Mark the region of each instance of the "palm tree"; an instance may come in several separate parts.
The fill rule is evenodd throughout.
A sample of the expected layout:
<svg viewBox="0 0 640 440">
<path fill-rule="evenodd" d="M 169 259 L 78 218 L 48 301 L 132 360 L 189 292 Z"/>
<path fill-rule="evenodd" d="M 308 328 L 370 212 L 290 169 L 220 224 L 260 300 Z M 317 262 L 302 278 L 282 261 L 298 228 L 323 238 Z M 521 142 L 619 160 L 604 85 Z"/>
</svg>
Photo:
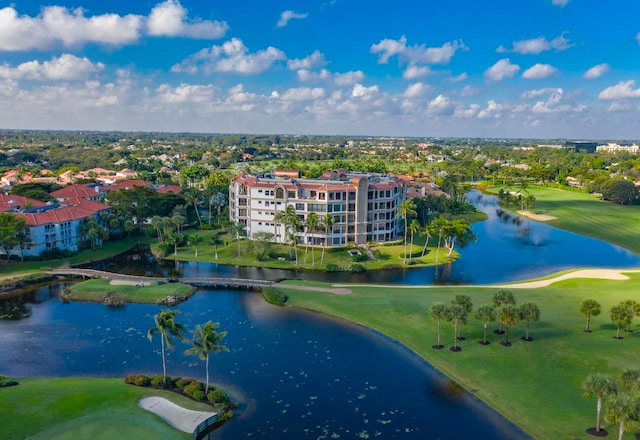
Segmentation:
<svg viewBox="0 0 640 440">
<path fill-rule="evenodd" d="M 540 317 L 540 309 L 535 303 L 525 302 L 520 306 L 519 311 L 519 315 L 520 319 L 526 322 L 526 331 L 525 336 L 521 339 L 525 341 L 534 341 L 529 335 L 529 331 L 530 323 L 539 321 Z"/>
<path fill-rule="evenodd" d="M 244 232 L 244 225 L 242 222 L 232 223 L 232 230 L 236 237 L 237 247 L 237 258 L 240 258 L 241 254 L 240 238 Z"/>
<path fill-rule="evenodd" d="M 504 290 L 500 290 L 493 295 L 492 300 L 493 307 L 497 309 L 499 314 L 501 309 L 505 306 L 513 306 L 517 303 L 511 291 Z M 494 332 L 497 334 L 503 334 L 502 325 L 503 324 L 502 320 L 499 320 L 499 328 Z"/>
<path fill-rule="evenodd" d="M 436 263 L 440 262 L 439 261 L 440 251 L 442 244 L 442 240 L 446 230 L 449 224 L 449 220 L 444 217 L 440 216 L 431 221 L 427 226 L 429 230 L 431 235 L 437 235 L 438 239 L 436 258 Z"/>
<path fill-rule="evenodd" d="M 446 319 L 453 324 L 454 328 L 454 346 L 450 348 L 450 351 L 457 352 L 462 350 L 457 344 L 458 338 L 457 336 L 459 327 L 466 323 L 467 318 L 467 314 L 463 306 L 456 304 L 452 304 L 449 308 L 448 313 Z"/>
<path fill-rule="evenodd" d="M 154 334 L 159 333 L 161 338 L 161 350 L 163 369 L 163 387 L 166 387 L 166 380 L 167 374 L 166 369 L 165 344 L 167 349 L 171 349 L 174 347 L 172 337 L 176 337 L 182 341 L 184 338 L 184 328 L 182 324 L 176 322 L 176 316 L 180 313 L 175 310 L 163 310 L 154 316 L 154 326 L 149 329 L 147 333 L 147 338 L 152 342 Z"/>
<path fill-rule="evenodd" d="M 496 321 L 496 313 L 494 308 L 490 305 L 483 305 L 478 308 L 475 317 L 483 323 L 483 340 L 479 342 L 483 345 L 487 345 L 490 343 L 487 339 L 487 329 L 488 323 Z"/>
<path fill-rule="evenodd" d="M 633 393 L 637 393 L 640 392 L 640 370 L 625 369 L 617 378 L 618 384 L 623 388 Z"/>
<path fill-rule="evenodd" d="M 424 257 L 425 253 L 426 253 L 428 244 L 430 239 L 431 239 L 431 233 L 428 225 L 425 225 L 419 232 L 420 235 L 424 235 L 425 237 L 425 241 L 421 255 L 421 257 Z"/>
<path fill-rule="evenodd" d="M 194 355 L 198 355 L 201 360 L 205 360 L 206 380 L 205 395 L 208 394 L 209 378 L 209 355 L 212 353 L 217 353 L 223 351 L 229 352 L 229 348 L 219 342 L 226 336 L 227 332 L 223 331 L 218 332 L 219 323 L 215 323 L 209 321 L 203 325 L 197 325 L 195 329 L 193 338 L 191 342 L 193 346 L 185 351 L 185 354 Z"/>
<path fill-rule="evenodd" d="M 624 339 L 620 334 L 621 326 L 627 322 L 630 313 L 632 313 L 630 309 L 623 304 L 620 304 L 613 307 L 610 312 L 610 319 L 613 324 L 617 326 L 617 330 L 615 338 L 618 339 Z"/>
<path fill-rule="evenodd" d="M 471 311 L 473 306 L 470 296 L 462 294 L 456 294 L 451 301 L 451 305 L 460 305 L 463 309 L 467 316 Z M 459 333 L 456 336 L 458 340 L 466 340 L 462 335 L 462 324 L 459 329 Z"/>
<path fill-rule="evenodd" d="M 406 199 L 400 204 L 398 212 L 398 216 L 403 218 L 404 222 L 404 257 L 403 264 L 406 264 L 407 252 L 407 244 L 408 222 L 408 216 L 416 216 L 416 206 L 412 199 Z"/>
<path fill-rule="evenodd" d="M 607 401 L 607 413 L 605 417 L 606 421 L 619 424 L 619 429 L 618 440 L 622 440 L 625 429 L 635 429 L 637 426 L 637 419 L 640 414 L 640 405 L 637 396 L 626 390 L 617 390 L 619 391 L 608 396 Z"/>
<path fill-rule="evenodd" d="M 409 225 L 410 238 L 409 255 L 411 256 L 413 253 L 413 247 L 414 237 L 417 232 L 418 234 L 421 229 L 421 225 L 418 221 L 414 219 Z"/>
<path fill-rule="evenodd" d="M 590 321 L 592 316 L 594 317 L 599 315 L 601 312 L 601 305 L 596 301 L 592 299 L 585 299 L 580 304 L 580 312 L 585 315 L 587 321 L 586 325 L 585 332 L 591 332 L 590 327 Z"/>
<path fill-rule="evenodd" d="M 441 343 L 440 326 L 442 320 L 446 319 L 449 309 L 446 305 L 442 303 L 436 302 L 431 305 L 429 309 L 429 317 L 437 322 L 437 344 L 432 346 L 432 348 L 437 349 L 441 349 L 444 347 Z"/>
<path fill-rule="evenodd" d="M 195 248 L 195 256 L 197 259 L 198 255 L 198 245 L 203 241 L 203 237 L 197 233 L 190 235 L 187 237 L 187 241 L 190 246 L 194 246 Z"/>
<path fill-rule="evenodd" d="M 596 433 L 600 433 L 601 429 L 601 414 L 603 399 L 617 392 L 617 386 L 613 378 L 607 375 L 596 373 L 589 375 L 582 385 L 584 392 L 584 398 L 590 398 L 597 397 Z"/>
<path fill-rule="evenodd" d="M 510 327 L 517 325 L 519 321 L 519 315 L 518 310 L 515 306 L 511 305 L 506 305 L 500 310 L 499 314 L 499 318 L 500 322 L 504 324 L 506 328 L 505 336 L 505 340 L 501 344 L 505 346 L 511 346 L 511 343 L 509 341 L 509 331 Z"/>
<path fill-rule="evenodd" d="M 626 328 L 625 332 L 632 332 L 631 327 L 632 321 L 634 316 L 640 316 L 640 303 L 633 300 L 624 300 L 621 304 L 628 308 L 627 318 L 625 321 Z"/>
<path fill-rule="evenodd" d="M 317 230 L 320 224 L 320 220 L 316 212 L 310 212 L 307 217 L 306 224 L 305 222 L 307 236 L 305 240 L 308 249 L 308 235 L 310 231 L 312 232 L 315 230 Z M 315 253 L 312 247 L 312 267 L 316 266 L 315 265 Z M 305 262 L 306 260 L 306 250 L 305 252 Z"/>
<path fill-rule="evenodd" d="M 323 264 L 325 250 L 328 244 L 328 239 L 329 241 L 328 235 L 332 232 L 332 228 L 335 223 L 335 216 L 334 218 L 332 214 L 327 214 L 323 217 L 322 224 L 325 229 L 325 244 L 322 250 L 321 260 L 321 264 Z"/>
<path fill-rule="evenodd" d="M 186 203 L 193 205 L 194 210 L 196 214 L 200 229 L 202 229 L 202 220 L 199 211 L 198 205 L 200 201 L 199 193 L 197 189 L 193 187 L 184 190 L 183 194 L 182 194 L 184 198 Z"/>
<path fill-rule="evenodd" d="M 218 246 L 222 244 L 223 244 L 223 242 L 220 237 L 216 234 L 210 237 L 210 242 L 214 247 L 214 257 L 217 261 L 218 257 Z"/>
</svg>

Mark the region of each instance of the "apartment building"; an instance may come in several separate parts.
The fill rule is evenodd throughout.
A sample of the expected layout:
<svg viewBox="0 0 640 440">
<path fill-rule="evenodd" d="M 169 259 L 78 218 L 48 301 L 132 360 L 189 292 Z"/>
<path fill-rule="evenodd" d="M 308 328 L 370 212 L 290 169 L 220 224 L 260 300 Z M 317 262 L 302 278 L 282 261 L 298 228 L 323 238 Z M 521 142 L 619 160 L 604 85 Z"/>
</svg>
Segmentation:
<svg viewBox="0 0 640 440">
<path fill-rule="evenodd" d="M 322 246 L 342 246 L 348 243 L 385 242 L 397 240 L 401 234 L 403 224 L 398 216 L 399 206 L 406 198 L 406 183 L 396 176 L 368 173 L 350 172 L 341 169 L 328 172 L 316 179 L 300 178 L 300 172 L 291 170 L 279 170 L 272 174 L 262 174 L 238 176 L 231 181 L 229 192 L 230 210 L 230 221 L 243 223 L 248 238 L 259 232 L 273 233 L 277 243 L 285 243 L 287 239 L 284 223 L 275 221 L 278 215 L 292 205 L 301 223 L 305 222 L 311 212 L 315 212 L 321 221 L 328 215 L 333 216 L 334 224 L 328 231 L 323 227 L 313 231 L 300 230 L 296 234 L 298 243 Z"/>
</svg>

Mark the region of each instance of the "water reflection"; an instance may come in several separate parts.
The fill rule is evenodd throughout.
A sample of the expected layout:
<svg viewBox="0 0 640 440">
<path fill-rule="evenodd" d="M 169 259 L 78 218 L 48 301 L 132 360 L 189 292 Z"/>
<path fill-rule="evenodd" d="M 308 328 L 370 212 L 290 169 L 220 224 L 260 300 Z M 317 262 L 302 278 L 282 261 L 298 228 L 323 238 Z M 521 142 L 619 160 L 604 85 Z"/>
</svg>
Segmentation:
<svg viewBox="0 0 640 440">
<path fill-rule="evenodd" d="M 369 329 L 315 313 L 268 305 L 258 294 L 242 291 L 202 290 L 178 307 L 180 321 L 189 329 L 209 319 L 217 321 L 228 334 L 224 342 L 232 352 L 212 356 L 212 381 L 232 391 L 242 403 L 238 416 L 216 433 L 216 437 L 225 440 L 259 436 L 282 439 L 319 438 L 385 438 L 420 439 L 429 438 L 456 439 L 472 437 L 499 439 L 527 438 L 518 429 L 444 377 L 406 348 Z M 133 304 L 117 309 L 90 303 L 63 303 L 57 298 L 43 303 L 29 302 L 33 316 L 19 321 L 0 321 L 0 371 L 10 376 L 53 376 L 86 375 L 115 377 L 134 372 L 156 374 L 161 370 L 160 345 L 157 340 L 151 343 L 145 337 L 153 316 L 159 310 L 158 306 Z M 182 354 L 188 346 L 179 344 L 168 356 L 168 373 L 175 376 L 204 378 L 204 366 L 196 357 Z M 29 298 L 53 296 L 46 287 Z"/>
</svg>

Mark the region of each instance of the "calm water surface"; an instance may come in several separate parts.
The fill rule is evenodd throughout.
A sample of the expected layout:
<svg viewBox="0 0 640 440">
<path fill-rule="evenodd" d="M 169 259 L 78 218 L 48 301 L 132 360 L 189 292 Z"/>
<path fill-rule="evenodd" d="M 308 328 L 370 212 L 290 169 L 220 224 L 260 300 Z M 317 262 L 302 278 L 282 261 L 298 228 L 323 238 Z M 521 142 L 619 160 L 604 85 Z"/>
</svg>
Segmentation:
<svg viewBox="0 0 640 440">
<path fill-rule="evenodd" d="M 407 349 L 371 330 L 310 312 L 267 305 L 257 293 L 219 290 L 202 290 L 179 307 L 180 319 L 189 329 L 208 320 L 218 321 L 228 334 L 224 341 L 231 351 L 212 356 L 212 381 L 231 391 L 242 404 L 234 419 L 217 432 L 216 439 L 235 439 L 255 437 L 272 439 L 337 438 L 462 439 L 466 438 L 507 439 L 527 438 L 524 433 L 448 380 Z M 57 288 L 38 289 L 35 305 L 30 303 L 31 317 L 15 321 L 0 321 L 0 372 L 12 376 L 60 376 L 83 375 L 120 377 L 132 372 L 156 374 L 161 371 L 160 341 L 148 342 L 146 332 L 159 308 L 151 305 L 128 305 L 119 309 L 88 303 L 64 304 L 56 298 Z M 175 376 L 204 378 L 204 365 L 196 357 L 182 355 L 187 346 L 178 344 L 168 357 L 168 373 Z"/>
</svg>

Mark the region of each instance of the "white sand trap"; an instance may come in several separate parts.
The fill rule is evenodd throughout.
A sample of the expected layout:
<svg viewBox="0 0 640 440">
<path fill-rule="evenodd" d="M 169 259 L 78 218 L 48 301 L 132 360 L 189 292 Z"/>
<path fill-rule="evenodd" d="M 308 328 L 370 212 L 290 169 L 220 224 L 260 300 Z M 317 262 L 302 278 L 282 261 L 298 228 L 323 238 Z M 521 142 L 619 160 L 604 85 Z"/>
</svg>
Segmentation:
<svg viewBox="0 0 640 440">
<path fill-rule="evenodd" d="M 176 429 L 191 434 L 195 430 L 198 425 L 216 414 L 215 412 L 206 412 L 190 410 L 177 405 L 164 398 L 155 396 L 141 399 L 138 403 L 140 407 L 153 413 L 159 416 Z"/>
<path fill-rule="evenodd" d="M 536 288 L 545 287 L 559 281 L 577 278 L 606 279 L 611 280 L 626 280 L 630 278 L 622 273 L 636 273 L 640 272 L 639 270 L 601 269 L 586 269 L 584 270 L 578 270 L 548 279 L 533 281 L 529 282 L 500 285 L 496 285 L 491 287 L 516 289 L 521 288 Z"/>
<path fill-rule="evenodd" d="M 536 214 L 529 211 L 517 211 L 518 214 L 532 219 L 536 221 L 544 222 L 552 220 L 554 220 L 558 217 L 550 216 L 552 215 L 540 214 Z"/>
</svg>

